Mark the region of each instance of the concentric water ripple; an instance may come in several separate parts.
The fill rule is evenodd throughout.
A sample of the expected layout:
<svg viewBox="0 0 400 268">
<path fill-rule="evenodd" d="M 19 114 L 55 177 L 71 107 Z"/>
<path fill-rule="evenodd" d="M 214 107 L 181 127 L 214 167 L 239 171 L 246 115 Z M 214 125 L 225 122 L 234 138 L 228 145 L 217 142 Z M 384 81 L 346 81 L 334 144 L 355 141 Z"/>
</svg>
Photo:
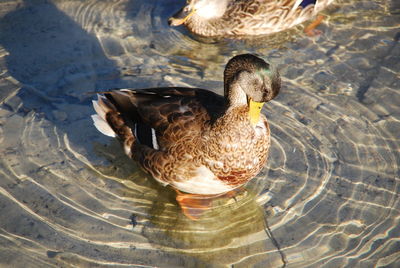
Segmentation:
<svg viewBox="0 0 400 268">
<path fill-rule="evenodd" d="M 399 85 L 400 58 L 399 7 L 395 1 L 339 1 L 327 11 L 322 36 L 312 39 L 302 35 L 302 26 L 280 34 L 248 40 L 198 40 L 182 28 L 169 28 L 165 20 L 183 4 L 178 1 L 76 1 L 70 0 L 48 1 L 4 1 L 0 6 L 0 212 L 0 264 L 9 267 L 213 267 L 395 267 L 400 265 L 399 240 L 399 162 L 400 104 Z M 210 88 L 222 94 L 222 71 L 227 60 L 234 54 L 252 52 L 264 55 L 279 67 L 283 80 L 283 89 L 277 99 L 267 104 L 264 111 L 269 119 L 273 141 L 267 166 L 236 198 L 221 198 L 213 201 L 213 208 L 205 212 L 197 222 L 183 217 L 175 201 L 175 192 L 156 183 L 123 154 L 120 145 L 97 132 L 90 121 L 92 92 L 117 87 L 147 87 L 173 85 Z"/>
</svg>

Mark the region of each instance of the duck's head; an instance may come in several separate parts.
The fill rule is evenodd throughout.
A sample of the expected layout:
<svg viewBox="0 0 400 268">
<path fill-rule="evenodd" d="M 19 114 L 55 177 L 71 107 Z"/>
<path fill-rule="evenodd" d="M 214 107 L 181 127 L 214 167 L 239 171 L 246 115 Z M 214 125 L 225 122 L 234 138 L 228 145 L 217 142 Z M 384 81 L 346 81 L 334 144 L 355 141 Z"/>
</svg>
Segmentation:
<svg viewBox="0 0 400 268">
<path fill-rule="evenodd" d="M 170 26 L 177 26 L 185 23 L 189 21 L 194 17 L 203 20 L 208 20 L 222 17 L 226 10 L 228 4 L 228 0 L 188 0 L 183 8 L 171 17 L 168 21 Z"/>
<path fill-rule="evenodd" d="M 228 101 L 229 106 L 249 105 L 250 123 L 257 124 L 263 104 L 271 100 L 277 96 L 280 90 L 281 84 L 281 80 L 278 71 L 262 59 L 252 54 L 243 54 L 233 57 L 227 64 L 224 73 L 224 94 Z"/>
</svg>

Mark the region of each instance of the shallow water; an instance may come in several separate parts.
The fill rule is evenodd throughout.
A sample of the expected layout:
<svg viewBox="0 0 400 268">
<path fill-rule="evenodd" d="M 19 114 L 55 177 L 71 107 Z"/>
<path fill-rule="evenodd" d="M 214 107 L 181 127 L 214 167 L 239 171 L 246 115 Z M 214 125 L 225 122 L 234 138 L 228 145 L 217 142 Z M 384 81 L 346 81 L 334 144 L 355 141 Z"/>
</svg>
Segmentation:
<svg viewBox="0 0 400 268">
<path fill-rule="evenodd" d="M 311 39 L 302 33 L 302 26 L 271 36 L 240 40 L 199 40 L 182 28 L 168 28 L 167 18 L 177 10 L 183 1 L 73 0 L 48 1 L 40 0 L 0 2 L 0 266 L 13 267 L 285 267 L 400 267 L 399 189 L 400 119 L 400 6 L 397 1 L 338 1 L 324 13 L 327 17 L 319 29 L 324 33 Z M 270 123 L 273 142 L 267 166 L 236 198 L 221 198 L 197 221 L 190 221 L 183 216 L 176 204 L 174 191 L 157 184 L 124 155 L 118 142 L 103 136 L 92 125 L 91 92 L 124 87 L 190 86 L 208 88 L 222 94 L 222 74 L 225 63 L 234 55 L 246 52 L 258 53 L 277 65 L 283 78 L 283 87 L 279 96 L 264 107 Z"/>
</svg>

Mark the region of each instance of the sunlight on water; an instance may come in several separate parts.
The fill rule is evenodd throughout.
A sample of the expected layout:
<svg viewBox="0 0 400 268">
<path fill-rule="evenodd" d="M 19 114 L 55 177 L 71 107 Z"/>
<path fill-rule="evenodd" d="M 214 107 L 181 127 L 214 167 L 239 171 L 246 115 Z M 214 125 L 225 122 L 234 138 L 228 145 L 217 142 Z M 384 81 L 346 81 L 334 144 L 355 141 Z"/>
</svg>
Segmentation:
<svg viewBox="0 0 400 268">
<path fill-rule="evenodd" d="M 396 1 L 338 1 L 326 11 L 320 37 L 309 38 L 302 33 L 303 25 L 275 35 L 235 40 L 203 40 L 191 35 L 183 28 L 170 28 L 166 21 L 184 2 L 175 0 L 153 1 L 130 0 L 100 1 L 56 0 L 52 1 L 12 0 L 0 3 L 0 212 L 0 265 L 8 267 L 233 267 L 391 267 L 400 266 L 399 235 L 400 147 L 399 143 L 400 123 L 399 103 L 400 7 Z M 207 88 L 223 94 L 222 74 L 225 64 L 234 55 L 245 52 L 258 53 L 279 67 L 284 85 L 279 96 L 265 106 L 263 111 L 269 120 L 272 138 L 269 161 L 263 171 L 233 198 L 223 197 L 213 200 L 212 209 L 205 211 L 197 222 L 183 216 L 175 200 L 175 190 L 160 185 L 125 156 L 118 142 L 101 135 L 93 126 L 91 121 L 93 92 L 112 88 L 133 87 L 186 86 Z"/>
</svg>

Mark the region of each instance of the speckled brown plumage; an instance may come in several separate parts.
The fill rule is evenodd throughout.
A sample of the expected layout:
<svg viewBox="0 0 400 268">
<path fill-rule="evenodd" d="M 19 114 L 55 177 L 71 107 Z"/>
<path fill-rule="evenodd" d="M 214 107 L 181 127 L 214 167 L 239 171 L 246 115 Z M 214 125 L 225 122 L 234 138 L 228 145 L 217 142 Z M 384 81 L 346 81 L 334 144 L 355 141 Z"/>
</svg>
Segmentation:
<svg viewBox="0 0 400 268">
<path fill-rule="evenodd" d="M 207 90 L 195 88 L 182 88 L 126 89 L 107 92 L 94 104 L 98 116 L 94 118 L 96 127 L 105 134 L 111 134 L 104 128 L 99 127 L 99 120 L 109 125 L 111 129 L 123 142 L 126 153 L 136 161 L 157 180 L 163 184 L 169 184 L 181 191 L 202 194 L 212 194 L 223 193 L 242 185 L 255 176 L 265 164 L 270 143 L 270 132 L 266 118 L 262 113 L 255 125 L 250 121 L 248 101 L 267 102 L 278 94 L 280 87 L 280 75 L 261 59 L 253 55 L 247 54 L 237 56 L 230 60 L 225 69 L 225 96 L 223 97 Z M 150 138 L 146 139 L 140 131 L 150 134 Z"/>
<path fill-rule="evenodd" d="M 183 24 L 191 31 L 196 34 L 203 36 L 228 36 L 257 35 L 268 34 L 281 31 L 292 27 L 314 17 L 319 12 L 333 2 L 333 0 L 301 1 L 297 0 L 199 0 L 191 0 L 176 14 L 170 18 L 169 23 L 174 26 Z M 183 20 L 180 20 L 183 16 L 191 14 Z"/>
</svg>

